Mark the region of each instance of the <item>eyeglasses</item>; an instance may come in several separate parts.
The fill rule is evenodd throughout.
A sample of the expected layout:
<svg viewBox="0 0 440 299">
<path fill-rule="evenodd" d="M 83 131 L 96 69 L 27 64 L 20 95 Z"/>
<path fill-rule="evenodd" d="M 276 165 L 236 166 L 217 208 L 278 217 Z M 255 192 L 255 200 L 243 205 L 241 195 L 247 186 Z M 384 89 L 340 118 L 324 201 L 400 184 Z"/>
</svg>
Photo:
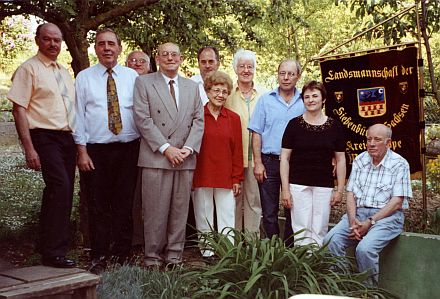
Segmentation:
<svg viewBox="0 0 440 299">
<path fill-rule="evenodd" d="M 277 74 L 281 77 L 285 77 L 286 75 L 291 78 L 293 78 L 297 75 L 295 74 L 297 73 L 289 72 L 282 71 Z"/>
<path fill-rule="evenodd" d="M 179 56 L 181 54 L 177 52 L 172 52 L 164 51 L 160 53 L 160 57 L 161 56 L 165 58 L 167 58 L 170 54 L 172 58 L 175 58 Z"/>
<path fill-rule="evenodd" d="M 240 70 L 244 70 L 248 69 L 249 70 L 253 70 L 254 68 L 254 66 L 252 65 L 245 65 L 241 64 L 243 65 L 238 65 L 238 69 Z"/>
<path fill-rule="evenodd" d="M 216 96 L 220 95 L 220 94 L 224 96 L 228 96 L 229 94 L 228 90 L 214 89 L 210 89 L 211 92 Z"/>
<path fill-rule="evenodd" d="M 144 64 L 148 62 L 146 59 L 144 59 L 140 58 L 140 59 L 133 58 L 128 60 L 126 60 L 130 63 L 136 64 L 137 63 Z"/>
</svg>

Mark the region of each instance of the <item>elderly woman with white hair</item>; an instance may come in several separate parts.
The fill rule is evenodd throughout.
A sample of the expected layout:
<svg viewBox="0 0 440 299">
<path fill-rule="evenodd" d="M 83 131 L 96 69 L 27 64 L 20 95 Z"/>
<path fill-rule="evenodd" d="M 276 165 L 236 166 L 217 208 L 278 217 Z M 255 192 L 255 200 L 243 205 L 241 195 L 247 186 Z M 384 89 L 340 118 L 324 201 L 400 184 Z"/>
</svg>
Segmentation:
<svg viewBox="0 0 440 299">
<path fill-rule="evenodd" d="M 262 213 L 258 185 L 253 173 L 253 162 L 251 142 L 251 134 L 247 129 L 249 121 L 258 99 L 263 94 L 268 90 L 254 83 L 254 77 L 257 65 L 255 53 L 248 50 L 240 49 L 234 54 L 233 66 L 234 70 L 237 75 L 237 80 L 227 101 L 225 107 L 240 115 L 242 133 L 244 173 L 244 179 L 242 189 L 242 194 L 236 198 L 236 220 L 235 225 L 236 229 L 259 234 L 260 221 Z"/>
</svg>

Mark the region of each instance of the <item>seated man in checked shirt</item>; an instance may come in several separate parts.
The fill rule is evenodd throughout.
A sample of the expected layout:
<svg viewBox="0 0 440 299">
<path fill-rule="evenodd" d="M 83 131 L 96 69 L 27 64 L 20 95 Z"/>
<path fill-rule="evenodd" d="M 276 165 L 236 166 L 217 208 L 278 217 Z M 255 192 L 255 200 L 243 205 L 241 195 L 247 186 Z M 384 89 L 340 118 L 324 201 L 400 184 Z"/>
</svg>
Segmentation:
<svg viewBox="0 0 440 299">
<path fill-rule="evenodd" d="M 355 254 L 359 271 L 369 271 L 370 276 L 367 282 L 377 285 L 379 270 L 379 253 L 388 243 L 402 232 L 404 221 L 403 209 L 408 208 L 408 200 L 412 197 L 409 164 L 403 157 L 389 149 L 392 132 L 390 128 L 382 124 L 376 124 L 368 128 L 367 135 L 367 151 L 357 156 L 352 165 L 352 171 L 347 186 L 347 212 L 340 221 L 327 235 L 324 240 L 324 244 L 329 243 L 328 247 L 331 252 L 338 256 L 344 256 L 346 248 L 356 245 Z"/>
</svg>

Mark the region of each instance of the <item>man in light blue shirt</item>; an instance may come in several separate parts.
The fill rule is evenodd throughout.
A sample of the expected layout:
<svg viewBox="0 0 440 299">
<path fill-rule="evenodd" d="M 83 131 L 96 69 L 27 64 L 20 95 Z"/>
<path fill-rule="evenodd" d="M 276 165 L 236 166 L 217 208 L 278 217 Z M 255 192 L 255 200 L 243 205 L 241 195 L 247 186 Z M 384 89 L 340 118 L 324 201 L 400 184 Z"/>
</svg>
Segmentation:
<svg viewBox="0 0 440 299">
<path fill-rule="evenodd" d="M 254 171 L 255 178 L 258 181 L 263 215 L 263 225 L 267 237 L 270 238 L 274 235 L 279 235 L 278 216 L 279 207 L 280 187 L 281 183 L 279 170 L 280 166 L 281 141 L 286 127 L 290 120 L 304 113 L 304 106 L 300 92 L 295 86 L 301 75 L 301 68 L 299 62 L 292 60 L 283 60 L 278 67 L 278 80 L 279 86 L 275 89 L 261 96 L 252 115 L 248 128 L 252 133 L 252 146 L 255 164 Z M 290 212 L 287 211 L 284 238 L 287 239 L 292 233 L 290 217 Z"/>
<path fill-rule="evenodd" d="M 74 138 L 78 152 L 77 162 L 85 188 L 82 189 L 86 196 L 88 206 L 92 261 L 90 271 L 99 272 L 103 270 L 107 258 L 114 256 L 122 263 L 128 257 L 131 248 L 132 228 L 132 209 L 133 197 L 137 174 L 137 162 L 139 151 L 139 134 L 134 122 L 133 113 L 133 93 L 135 81 L 138 75 L 136 71 L 127 67 L 119 65 L 117 59 L 122 49 L 120 39 L 113 30 L 107 28 L 97 31 L 95 42 L 95 51 L 99 59 L 99 63 L 80 72 L 76 80 L 76 127 Z"/>
</svg>

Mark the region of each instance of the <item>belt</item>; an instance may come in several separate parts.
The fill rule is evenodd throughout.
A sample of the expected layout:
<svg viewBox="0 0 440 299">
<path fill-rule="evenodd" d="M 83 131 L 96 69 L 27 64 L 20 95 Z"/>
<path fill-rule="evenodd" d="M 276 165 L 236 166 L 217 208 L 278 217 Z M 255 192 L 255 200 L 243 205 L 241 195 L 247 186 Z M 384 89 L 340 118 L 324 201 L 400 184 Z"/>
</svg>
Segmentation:
<svg viewBox="0 0 440 299">
<path fill-rule="evenodd" d="M 272 154 L 268 154 L 262 153 L 262 155 L 270 159 L 275 160 L 280 160 L 280 155 Z"/>
</svg>

